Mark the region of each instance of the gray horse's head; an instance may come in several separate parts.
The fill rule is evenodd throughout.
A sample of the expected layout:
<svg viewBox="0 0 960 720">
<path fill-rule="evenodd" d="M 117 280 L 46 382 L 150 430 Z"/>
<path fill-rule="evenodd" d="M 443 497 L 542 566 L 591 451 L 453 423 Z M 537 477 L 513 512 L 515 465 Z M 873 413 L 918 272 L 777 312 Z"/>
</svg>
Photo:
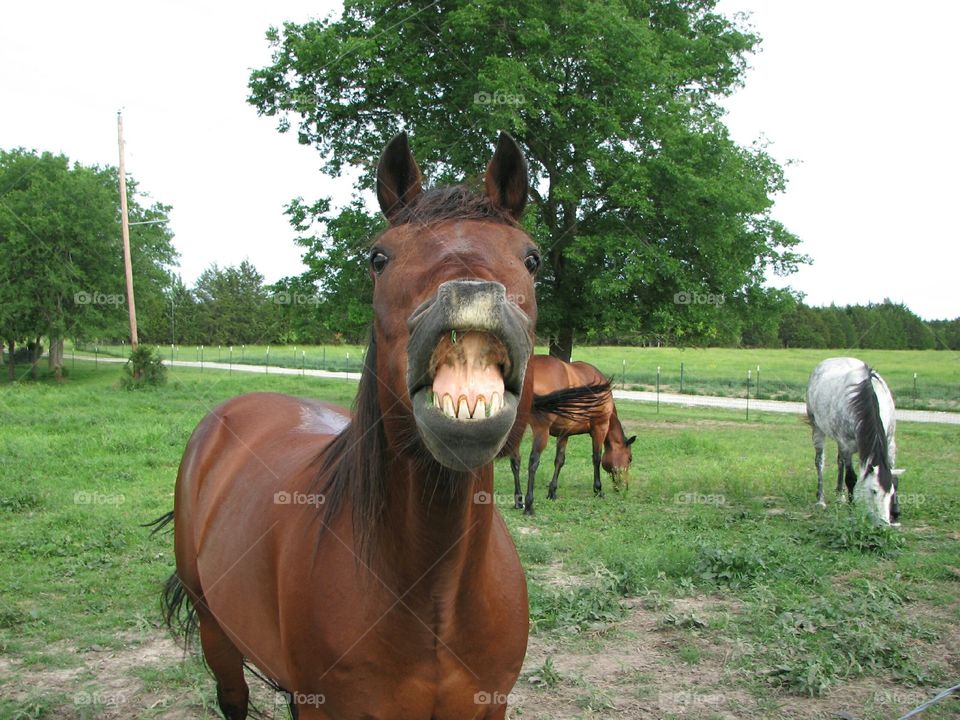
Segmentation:
<svg viewBox="0 0 960 720">
<path fill-rule="evenodd" d="M 870 465 L 863 468 L 860 479 L 854 493 L 857 500 L 863 503 L 872 517 L 879 523 L 894 526 L 899 526 L 900 509 L 897 494 L 899 476 L 903 473 L 902 469 L 890 470 L 884 466 L 878 465 Z"/>
</svg>

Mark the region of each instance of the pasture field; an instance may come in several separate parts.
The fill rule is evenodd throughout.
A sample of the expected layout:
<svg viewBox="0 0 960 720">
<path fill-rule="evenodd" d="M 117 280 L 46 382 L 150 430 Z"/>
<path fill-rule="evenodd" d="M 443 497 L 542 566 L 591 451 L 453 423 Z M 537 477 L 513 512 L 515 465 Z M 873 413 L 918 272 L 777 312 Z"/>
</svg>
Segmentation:
<svg viewBox="0 0 960 720">
<path fill-rule="evenodd" d="M 680 367 L 684 366 L 682 391 L 692 394 L 743 397 L 747 390 L 747 370 L 751 371 L 750 397 L 757 398 L 756 371 L 760 367 L 760 397 L 765 399 L 803 401 L 809 374 L 815 365 L 825 358 L 843 355 L 858 357 L 877 369 L 891 387 L 897 406 L 905 409 L 960 410 L 960 353 L 948 351 L 699 348 L 576 346 L 573 359 L 590 362 L 612 378 L 617 388 L 653 390 L 656 386 L 657 368 L 661 368 L 660 385 L 663 392 L 681 392 Z M 322 346 L 270 346 L 269 361 L 270 365 L 359 372 L 365 347 L 357 345 L 326 345 Z M 233 349 L 233 363 L 264 364 L 267 360 L 267 345 L 250 345 Z M 171 347 L 159 346 L 165 359 L 200 361 L 200 351 L 196 346 Z M 203 360 L 229 362 L 229 346 L 203 348 Z M 119 357 L 126 355 L 122 346 L 101 346 L 100 353 Z M 537 346 L 537 353 L 547 353 L 546 346 Z M 914 372 L 917 376 L 914 395 Z"/>
<path fill-rule="evenodd" d="M 960 427 L 902 422 L 898 426 L 898 462 L 908 470 L 901 482 L 902 529 L 875 529 L 833 498 L 825 512 L 814 512 L 815 477 L 809 431 L 797 417 L 722 411 L 619 403 L 627 434 L 638 434 L 629 491 L 615 493 L 606 478 L 604 499 L 593 498 L 588 440 L 572 438 L 555 503 L 545 500 L 554 444 L 542 456 L 533 518 L 514 510 L 509 464 L 498 460 L 495 501 L 506 518 L 528 574 L 532 635 L 523 672 L 512 694 L 512 718 L 828 718 L 840 713 L 863 720 L 899 717 L 960 677 Z M 214 684 L 196 657 L 184 655 L 159 625 L 158 590 L 173 568 L 172 537 L 139 527 L 170 509 L 176 470 L 189 433 L 204 414 L 222 400 L 250 390 L 273 390 L 349 404 L 357 385 L 345 381 L 175 369 L 166 388 L 127 392 L 115 386 L 120 370 L 78 361 L 62 386 L 36 381 L 0 387 L 0 718 L 217 718 Z M 924 720 L 958 717 L 960 702 L 949 699 L 923 714 Z M 267 718 L 287 715 L 263 689 L 256 696 Z"/>
</svg>

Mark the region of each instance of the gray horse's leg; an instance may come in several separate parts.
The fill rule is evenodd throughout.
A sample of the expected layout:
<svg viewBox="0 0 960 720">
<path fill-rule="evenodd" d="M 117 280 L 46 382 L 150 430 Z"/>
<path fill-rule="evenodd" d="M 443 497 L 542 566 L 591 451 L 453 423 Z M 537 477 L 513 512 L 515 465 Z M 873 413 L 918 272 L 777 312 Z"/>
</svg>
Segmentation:
<svg viewBox="0 0 960 720">
<path fill-rule="evenodd" d="M 852 503 L 854 499 L 854 490 L 858 480 L 858 476 L 854 469 L 852 462 L 852 457 L 847 457 L 845 460 L 845 481 L 848 492 L 848 502 Z"/>
<path fill-rule="evenodd" d="M 837 468 L 838 466 L 837 480 L 836 493 L 838 496 L 842 494 L 844 489 L 844 479 L 846 464 L 842 451 L 838 445 L 837 460 Z"/>
<path fill-rule="evenodd" d="M 826 508 L 823 489 L 824 447 L 825 435 L 814 427 L 813 436 L 813 442 L 815 449 L 815 465 L 817 472 L 818 485 L 817 490 L 817 507 Z"/>
</svg>

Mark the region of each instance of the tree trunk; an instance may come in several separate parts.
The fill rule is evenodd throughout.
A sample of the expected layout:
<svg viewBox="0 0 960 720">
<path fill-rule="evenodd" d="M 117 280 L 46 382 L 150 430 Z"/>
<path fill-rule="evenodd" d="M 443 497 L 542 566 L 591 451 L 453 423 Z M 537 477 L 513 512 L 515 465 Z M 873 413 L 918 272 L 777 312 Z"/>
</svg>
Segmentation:
<svg viewBox="0 0 960 720">
<path fill-rule="evenodd" d="M 53 373 L 58 382 L 62 382 L 63 372 L 63 348 L 64 342 L 62 337 L 50 337 L 50 344 L 48 356 L 48 370 Z"/>
<path fill-rule="evenodd" d="M 14 355 L 16 347 L 15 341 L 12 339 L 8 341 L 7 372 L 8 378 L 11 383 L 15 381 L 15 362 Z"/>
<path fill-rule="evenodd" d="M 574 340 L 574 331 L 572 325 L 566 325 L 560 329 L 558 335 L 550 338 L 549 345 L 549 354 L 566 362 L 570 362 Z"/>
<path fill-rule="evenodd" d="M 567 262 L 561 249 L 555 249 L 551 254 L 551 263 L 554 273 L 554 292 L 556 300 L 565 306 L 564 316 L 569 319 L 549 340 L 549 355 L 570 363 L 574 339 L 574 318 L 578 310 L 576 303 L 570 301 L 569 297 L 571 292 L 567 276 Z"/>
<path fill-rule="evenodd" d="M 39 336 L 36 340 L 28 341 L 28 354 L 31 366 L 30 373 L 31 379 L 35 380 L 37 377 L 37 367 L 42 351 L 41 339 Z"/>
</svg>

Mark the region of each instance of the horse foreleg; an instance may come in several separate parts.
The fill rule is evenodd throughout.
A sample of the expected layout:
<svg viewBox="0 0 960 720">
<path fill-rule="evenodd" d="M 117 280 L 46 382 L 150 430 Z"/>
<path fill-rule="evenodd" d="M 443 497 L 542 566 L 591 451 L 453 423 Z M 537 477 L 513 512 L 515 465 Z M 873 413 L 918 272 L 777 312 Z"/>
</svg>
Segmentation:
<svg viewBox="0 0 960 720">
<path fill-rule="evenodd" d="M 606 434 L 606 428 L 601 429 L 594 427 L 591 432 L 592 442 L 592 458 L 594 478 L 593 487 L 595 496 L 603 498 L 602 484 L 600 477 L 600 469 L 603 446 L 603 441 Z"/>
<path fill-rule="evenodd" d="M 556 452 L 554 473 L 548 489 L 547 499 L 555 500 L 557 496 L 557 490 L 559 474 L 565 462 L 565 450 L 569 436 L 564 436 L 557 439 L 557 448 Z"/>
<path fill-rule="evenodd" d="M 520 450 L 518 446 L 517 448 L 510 456 L 510 463 L 511 471 L 513 475 L 515 483 L 515 508 L 520 509 L 524 508 L 524 498 L 521 490 L 520 479 Z"/>
<path fill-rule="evenodd" d="M 823 445 L 815 446 L 815 464 L 817 471 L 818 484 L 817 491 L 817 506 L 824 508 L 826 507 L 823 488 L 823 469 L 824 465 L 823 450 Z"/>
<path fill-rule="evenodd" d="M 844 471 L 846 467 L 846 462 L 843 456 L 842 450 L 838 447 L 837 462 L 838 470 L 836 492 L 838 496 L 843 492 L 843 487 Z"/>
<path fill-rule="evenodd" d="M 529 460 L 528 471 L 528 478 L 527 491 L 524 503 L 524 515 L 533 515 L 534 489 L 535 478 L 539 463 L 540 457 L 547 444 L 549 438 L 548 427 L 538 428 L 533 429 L 532 447 Z"/>
<path fill-rule="evenodd" d="M 218 704 L 226 720 L 244 720 L 247 716 L 249 692 L 244 676 L 243 667 L 243 655 L 224 632 L 211 613 L 201 606 L 197 608 L 199 619 L 201 643 L 204 658 L 216 680 Z"/>
<path fill-rule="evenodd" d="M 848 502 L 852 503 L 854 499 L 854 491 L 858 478 L 857 474 L 854 470 L 852 463 L 852 459 L 847 459 L 845 467 L 845 480 L 848 492 Z"/>
</svg>

